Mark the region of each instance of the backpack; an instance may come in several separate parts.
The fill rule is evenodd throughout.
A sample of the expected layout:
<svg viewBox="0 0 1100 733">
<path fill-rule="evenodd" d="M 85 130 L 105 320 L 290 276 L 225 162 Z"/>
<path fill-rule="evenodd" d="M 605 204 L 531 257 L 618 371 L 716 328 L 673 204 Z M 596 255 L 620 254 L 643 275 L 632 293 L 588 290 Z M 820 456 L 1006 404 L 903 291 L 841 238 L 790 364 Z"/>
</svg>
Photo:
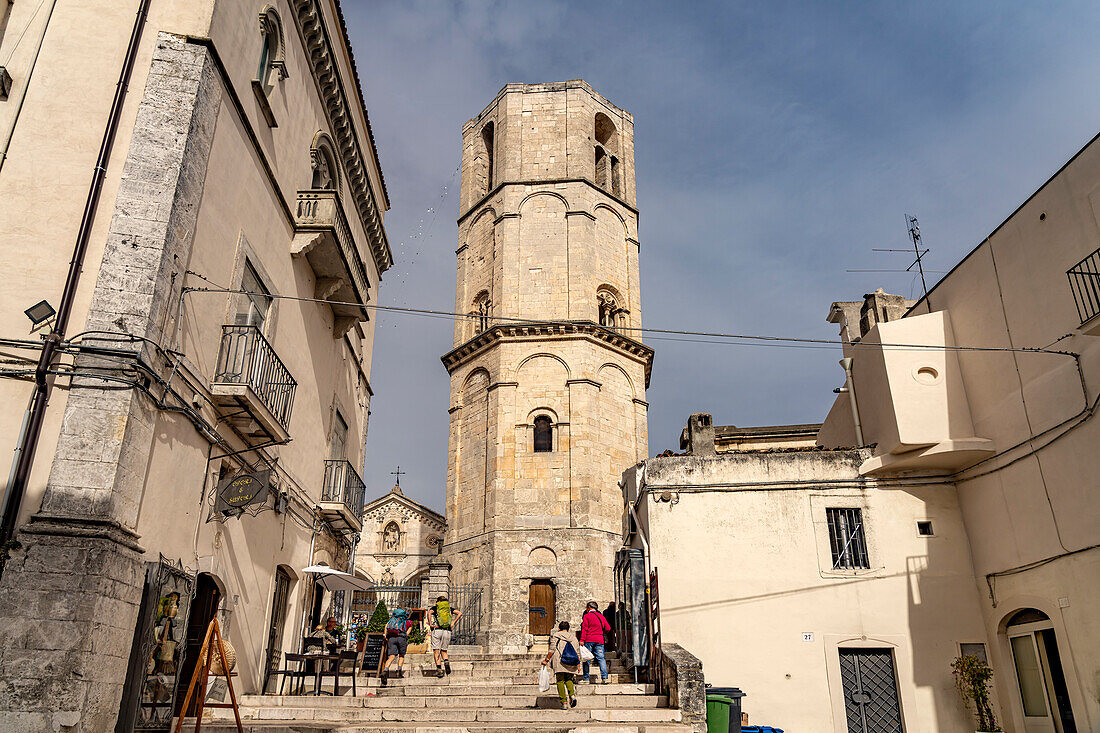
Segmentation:
<svg viewBox="0 0 1100 733">
<path fill-rule="evenodd" d="M 389 620 L 386 626 L 386 636 L 389 637 L 400 636 L 403 630 L 404 623 L 402 619 L 400 619 L 395 616 Z"/>
<path fill-rule="evenodd" d="M 567 641 L 565 646 L 560 655 L 560 661 L 562 665 L 569 666 L 574 666 L 580 663 L 579 655 L 571 642 Z"/>
<path fill-rule="evenodd" d="M 452 618 L 452 614 L 450 606 L 447 601 L 440 601 L 436 603 L 435 610 L 437 624 L 440 629 L 449 630 L 451 626 Z"/>
</svg>

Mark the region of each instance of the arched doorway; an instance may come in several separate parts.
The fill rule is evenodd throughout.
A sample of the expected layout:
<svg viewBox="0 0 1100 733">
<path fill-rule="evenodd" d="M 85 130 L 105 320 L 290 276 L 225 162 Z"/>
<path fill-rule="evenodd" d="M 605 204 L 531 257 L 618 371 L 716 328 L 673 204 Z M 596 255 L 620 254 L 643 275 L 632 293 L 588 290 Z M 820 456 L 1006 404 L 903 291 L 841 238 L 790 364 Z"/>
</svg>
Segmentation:
<svg viewBox="0 0 1100 733">
<path fill-rule="evenodd" d="M 1027 733 L 1077 733 L 1054 628 L 1047 614 L 1034 608 L 1027 608 L 1018 611 L 1007 619 L 1005 633 L 1008 640 L 1014 666 L 1020 705 Z"/>
<path fill-rule="evenodd" d="M 195 598 L 192 602 L 188 623 L 183 662 L 181 666 L 175 706 L 178 715 L 197 664 L 203 641 L 209 624 L 216 614 L 221 598 L 221 592 L 210 574 L 200 573 L 197 577 Z M 192 717 L 197 710 L 197 704 L 204 691 L 200 691 L 193 696 L 188 710 L 184 714 Z"/>
<path fill-rule="evenodd" d="M 551 580 L 532 580 L 529 591 L 529 633 L 536 636 L 548 636 L 552 631 L 555 617 L 556 595 L 556 588 Z"/>
</svg>

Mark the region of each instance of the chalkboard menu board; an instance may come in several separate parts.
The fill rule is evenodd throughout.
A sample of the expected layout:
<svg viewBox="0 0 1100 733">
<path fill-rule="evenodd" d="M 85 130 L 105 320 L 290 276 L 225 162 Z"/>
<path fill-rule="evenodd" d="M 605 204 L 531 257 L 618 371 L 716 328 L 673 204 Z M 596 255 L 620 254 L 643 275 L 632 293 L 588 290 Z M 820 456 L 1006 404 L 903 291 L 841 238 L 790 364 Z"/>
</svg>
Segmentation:
<svg viewBox="0 0 1100 733">
<path fill-rule="evenodd" d="M 379 674 L 381 666 L 384 660 L 386 645 L 386 639 L 384 634 L 378 633 L 368 633 L 365 640 L 361 669 L 369 674 Z"/>
</svg>

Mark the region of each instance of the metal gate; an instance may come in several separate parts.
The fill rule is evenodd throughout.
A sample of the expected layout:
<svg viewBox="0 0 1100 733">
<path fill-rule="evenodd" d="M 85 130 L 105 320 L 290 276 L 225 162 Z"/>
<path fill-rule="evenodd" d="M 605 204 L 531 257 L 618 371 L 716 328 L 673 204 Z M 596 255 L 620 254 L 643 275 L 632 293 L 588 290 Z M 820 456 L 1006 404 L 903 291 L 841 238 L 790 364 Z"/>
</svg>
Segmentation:
<svg viewBox="0 0 1100 733">
<path fill-rule="evenodd" d="M 419 586 L 377 586 L 365 591 L 354 591 L 352 595 L 352 603 L 351 610 L 353 615 L 363 614 L 369 619 L 379 602 L 384 602 L 388 612 L 392 613 L 393 609 L 398 608 L 412 609 L 419 608 L 421 603 L 421 590 Z"/>
<path fill-rule="evenodd" d="M 448 593 L 448 599 L 452 608 L 461 611 L 463 615 L 452 625 L 452 643 L 458 645 L 475 645 L 481 630 L 481 605 L 482 591 L 479 585 L 450 585 Z"/>
<path fill-rule="evenodd" d="M 887 649 L 839 649 L 841 675 L 848 733 L 902 733 L 902 724 L 892 652 Z"/>
<path fill-rule="evenodd" d="M 196 578 L 178 562 L 173 563 L 161 555 L 159 562 L 146 563 L 146 575 L 143 592 L 116 731 L 170 731 L 180 668 L 183 662 L 185 637 Z"/>
</svg>

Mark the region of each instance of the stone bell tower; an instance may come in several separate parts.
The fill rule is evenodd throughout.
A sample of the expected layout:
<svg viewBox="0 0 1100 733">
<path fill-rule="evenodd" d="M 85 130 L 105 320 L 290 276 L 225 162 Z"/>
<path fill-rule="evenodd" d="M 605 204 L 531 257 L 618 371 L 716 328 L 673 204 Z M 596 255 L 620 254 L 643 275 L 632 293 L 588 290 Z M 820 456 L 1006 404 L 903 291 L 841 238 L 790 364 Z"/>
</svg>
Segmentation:
<svg viewBox="0 0 1100 733">
<path fill-rule="evenodd" d="M 611 602 L 613 554 L 621 546 L 622 504 L 618 483 L 622 470 L 647 457 L 647 388 L 653 353 L 640 339 L 641 307 L 632 118 L 579 79 L 561 83 L 507 85 L 481 113 L 464 125 L 457 267 L 456 311 L 470 316 L 455 323 L 454 348 L 442 358 L 451 379 L 445 557 L 453 564 L 451 583 L 482 586 L 481 642 L 496 650 L 521 651 L 525 634 L 547 635 L 556 619 L 578 622 L 586 600 Z"/>
</svg>

